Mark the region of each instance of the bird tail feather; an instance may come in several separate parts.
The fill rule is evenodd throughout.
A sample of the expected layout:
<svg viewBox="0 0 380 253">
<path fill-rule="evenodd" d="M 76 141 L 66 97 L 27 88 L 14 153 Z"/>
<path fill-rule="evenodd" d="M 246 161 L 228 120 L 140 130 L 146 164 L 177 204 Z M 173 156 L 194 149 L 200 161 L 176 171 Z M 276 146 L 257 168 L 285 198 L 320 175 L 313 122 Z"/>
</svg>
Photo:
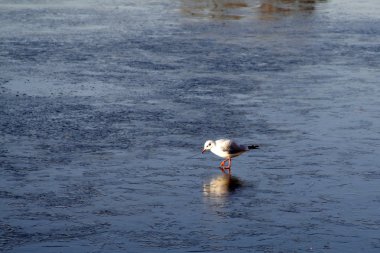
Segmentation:
<svg viewBox="0 0 380 253">
<path fill-rule="evenodd" d="M 248 149 L 257 149 L 260 147 L 257 145 L 252 145 L 248 146 Z"/>
</svg>

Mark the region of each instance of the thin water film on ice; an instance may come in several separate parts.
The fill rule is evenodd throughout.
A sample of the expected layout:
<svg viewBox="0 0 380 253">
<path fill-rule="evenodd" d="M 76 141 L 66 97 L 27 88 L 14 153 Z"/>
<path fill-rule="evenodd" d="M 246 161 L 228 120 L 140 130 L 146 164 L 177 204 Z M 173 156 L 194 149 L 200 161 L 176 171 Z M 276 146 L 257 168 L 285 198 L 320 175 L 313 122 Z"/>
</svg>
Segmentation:
<svg viewBox="0 0 380 253">
<path fill-rule="evenodd" d="M 132 1 L 78 0 L 18 1 L 0 0 L 0 252 L 208 252 L 379 252 L 380 244 L 380 152 L 380 85 L 380 48 L 379 3 L 375 0 L 356 1 L 330 0 L 162 0 Z M 221 158 L 200 153 L 206 139 L 231 138 L 244 145 L 259 144 L 260 148 L 233 159 L 232 177 L 222 174 L 218 168 Z"/>
</svg>

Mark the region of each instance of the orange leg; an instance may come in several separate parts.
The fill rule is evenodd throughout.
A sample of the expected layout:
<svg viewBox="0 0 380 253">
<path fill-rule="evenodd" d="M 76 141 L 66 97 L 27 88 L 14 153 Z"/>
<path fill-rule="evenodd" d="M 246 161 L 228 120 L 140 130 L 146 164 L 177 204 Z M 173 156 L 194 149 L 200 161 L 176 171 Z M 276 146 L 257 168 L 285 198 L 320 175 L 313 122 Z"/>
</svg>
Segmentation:
<svg viewBox="0 0 380 253">
<path fill-rule="evenodd" d="M 219 167 L 222 172 L 226 174 L 227 174 L 225 170 L 226 169 L 228 168 L 225 166 L 225 162 L 229 160 L 227 159 L 224 160 L 220 163 L 220 167 Z"/>
<path fill-rule="evenodd" d="M 220 168 L 225 168 L 225 163 L 228 159 L 224 160 L 220 163 Z"/>
<path fill-rule="evenodd" d="M 231 158 L 227 158 L 229 159 L 226 159 L 220 163 L 220 167 L 219 167 L 222 172 L 226 174 L 227 174 L 225 170 L 228 170 L 228 174 L 231 174 L 231 168 L 232 162 Z M 228 166 L 225 166 L 225 164 L 228 160 Z"/>
<path fill-rule="evenodd" d="M 231 158 L 228 158 L 228 166 L 224 168 L 227 169 L 228 169 L 228 174 L 231 174 L 231 168 L 232 162 Z"/>
<path fill-rule="evenodd" d="M 225 161 L 228 161 L 228 167 L 227 165 L 226 169 L 230 169 L 232 164 L 232 162 L 231 158 L 229 158 Z"/>
</svg>

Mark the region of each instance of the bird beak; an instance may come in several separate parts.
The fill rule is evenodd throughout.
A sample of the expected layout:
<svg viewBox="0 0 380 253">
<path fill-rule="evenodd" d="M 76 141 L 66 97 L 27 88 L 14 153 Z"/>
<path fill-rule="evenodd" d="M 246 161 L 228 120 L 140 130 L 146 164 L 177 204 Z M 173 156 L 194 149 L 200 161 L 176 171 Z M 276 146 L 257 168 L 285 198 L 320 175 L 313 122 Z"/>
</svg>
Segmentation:
<svg viewBox="0 0 380 253">
<path fill-rule="evenodd" d="M 206 153 L 206 149 L 203 149 L 202 151 L 202 155 L 205 151 Z"/>
</svg>

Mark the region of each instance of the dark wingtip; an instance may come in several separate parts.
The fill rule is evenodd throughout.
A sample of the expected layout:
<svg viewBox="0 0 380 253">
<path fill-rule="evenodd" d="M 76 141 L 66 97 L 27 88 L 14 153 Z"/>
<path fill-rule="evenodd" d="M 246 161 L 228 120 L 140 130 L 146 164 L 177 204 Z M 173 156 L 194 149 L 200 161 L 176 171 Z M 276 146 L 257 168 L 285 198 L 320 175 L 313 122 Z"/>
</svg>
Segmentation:
<svg viewBox="0 0 380 253">
<path fill-rule="evenodd" d="M 248 146 L 248 149 L 257 149 L 260 147 L 257 145 L 252 145 Z"/>
</svg>

